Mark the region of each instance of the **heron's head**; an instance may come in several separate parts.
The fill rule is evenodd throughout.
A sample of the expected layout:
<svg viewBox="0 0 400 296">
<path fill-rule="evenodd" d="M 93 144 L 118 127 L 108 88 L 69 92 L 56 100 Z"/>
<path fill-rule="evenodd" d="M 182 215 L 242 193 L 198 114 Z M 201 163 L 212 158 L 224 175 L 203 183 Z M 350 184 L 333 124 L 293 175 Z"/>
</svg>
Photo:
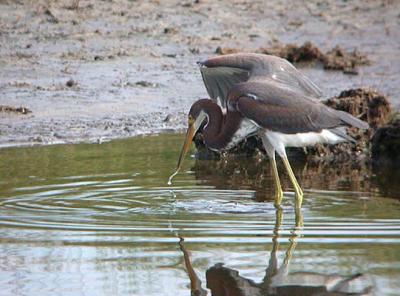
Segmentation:
<svg viewBox="0 0 400 296">
<path fill-rule="evenodd" d="M 192 105 L 188 115 L 188 128 L 192 128 L 197 132 L 203 124 L 204 123 L 209 120 L 208 111 L 213 107 L 211 106 L 216 104 L 215 103 L 209 99 L 201 99 L 197 101 Z"/>
<path fill-rule="evenodd" d="M 205 110 L 209 104 L 212 104 L 212 101 L 208 99 L 202 99 L 195 102 L 192 106 L 189 112 L 188 117 L 188 128 L 186 134 L 185 140 L 180 154 L 176 170 L 174 174 L 170 178 L 168 183 L 170 184 L 173 177 L 177 174 L 181 167 L 183 161 L 196 133 L 200 128 L 204 122 L 208 120 L 208 116 Z"/>
</svg>

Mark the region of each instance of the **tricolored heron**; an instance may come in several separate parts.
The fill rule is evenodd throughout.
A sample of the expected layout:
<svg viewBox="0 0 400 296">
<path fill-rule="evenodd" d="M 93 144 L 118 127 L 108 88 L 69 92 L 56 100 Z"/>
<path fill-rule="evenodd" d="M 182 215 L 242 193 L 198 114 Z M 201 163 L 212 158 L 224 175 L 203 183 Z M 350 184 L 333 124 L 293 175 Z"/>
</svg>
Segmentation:
<svg viewBox="0 0 400 296">
<path fill-rule="evenodd" d="M 261 138 L 266 151 L 271 161 L 271 167 L 276 189 L 275 206 L 279 208 L 283 194 L 275 159 L 275 152 L 280 156 L 287 171 L 294 188 L 297 208 L 301 207 L 303 192 L 294 175 L 286 154 L 285 147 L 300 147 L 314 145 L 318 143 L 334 144 L 346 141 L 355 141 L 346 132 L 346 126 L 353 126 L 362 129 L 368 128 L 368 124 L 343 111 L 338 111 L 324 105 L 319 99 L 321 92 L 318 87 L 286 60 L 273 56 L 261 54 L 240 53 L 214 57 L 199 63 L 204 82 L 211 99 L 202 99 L 195 102 L 191 107 L 188 117 L 188 128 L 185 141 L 179 159 L 176 172 L 170 177 L 169 184 L 180 168 L 183 160 L 198 129 L 206 122 L 203 131 L 205 144 L 211 149 L 219 151 L 230 149 L 245 138 L 251 135 L 258 134 Z"/>
</svg>

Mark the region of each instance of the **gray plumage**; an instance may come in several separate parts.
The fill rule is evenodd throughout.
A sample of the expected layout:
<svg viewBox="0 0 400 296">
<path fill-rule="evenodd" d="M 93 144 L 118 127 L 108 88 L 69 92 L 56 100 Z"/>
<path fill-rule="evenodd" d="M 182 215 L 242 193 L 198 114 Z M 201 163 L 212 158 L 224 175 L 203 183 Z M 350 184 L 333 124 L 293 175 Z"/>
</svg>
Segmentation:
<svg viewBox="0 0 400 296">
<path fill-rule="evenodd" d="M 259 126 L 268 130 L 289 134 L 312 132 L 319 132 L 324 129 L 332 130 L 344 126 L 353 126 L 363 129 L 368 128 L 368 124 L 343 111 L 338 111 L 326 106 L 320 101 L 321 91 L 316 85 L 286 60 L 271 55 L 249 54 L 234 54 L 216 57 L 200 63 L 204 83 L 211 98 L 219 101 L 222 107 L 231 110 L 240 112 L 245 117 L 251 120 Z M 342 138 L 349 140 L 348 136 Z"/>
<path fill-rule="evenodd" d="M 288 88 L 298 92 L 318 98 L 322 96 L 321 90 L 307 77 L 299 71 L 290 63 L 286 60 L 275 56 L 245 53 L 234 54 L 217 57 L 202 62 L 198 62 L 205 86 L 210 97 L 214 100 L 219 101 L 223 109 L 226 105 L 227 95 L 230 89 L 236 84 L 248 81 L 269 81 L 279 86 Z"/>
<path fill-rule="evenodd" d="M 360 128 L 367 128 L 368 124 L 344 112 L 335 110 L 322 104 L 320 100 L 321 92 L 311 81 L 288 62 L 277 57 L 258 54 L 234 54 L 212 58 L 200 63 L 202 76 L 208 92 L 212 100 L 204 99 L 196 101 L 192 106 L 189 112 L 189 124 L 184 143 L 175 173 L 170 176 L 169 183 L 179 170 L 196 132 L 203 126 L 203 136 L 205 144 L 211 149 L 219 151 L 231 148 L 244 138 L 254 134 L 259 136 L 271 161 L 271 169 L 275 183 L 275 198 L 274 205 L 279 209 L 283 195 L 275 158 L 275 153 L 281 157 L 294 189 L 296 198 L 296 208 L 300 210 L 303 197 L 303 192 L 293 172 L 286 154 L 286 147 L 303 147 L 323 143 L 334 144 L 353 139 L 344 131 L 344 126 L 354 126 Z"/>
<path fill-rule="evenodd" d="M 301 93 L 298 93 L 288 88 L 278 86 L 269 82 L 248 82 L 246 83 L 238 84 L 232 88 L 229 94 L 228 107 L 235 109 L 243 114 L 243 116 L 252 120 L 261 127 L 270 130 L 288 134 L 311 132 L 319 132 L 324 129 L 332 129 L 342 126 L 354 126 L 360 128 L 367 128 L 369 124 L 358 119 L 347 113 L 335 110 L 325 105 L 318 100 Z"/>
</svg>

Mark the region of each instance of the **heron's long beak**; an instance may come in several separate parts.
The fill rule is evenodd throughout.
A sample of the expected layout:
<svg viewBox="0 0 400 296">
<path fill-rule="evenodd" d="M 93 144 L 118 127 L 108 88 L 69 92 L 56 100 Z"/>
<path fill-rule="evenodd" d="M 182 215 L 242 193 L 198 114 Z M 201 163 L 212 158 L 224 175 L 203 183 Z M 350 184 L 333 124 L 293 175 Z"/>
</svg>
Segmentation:
<svg viewBox="0 0 400 296">
<path fill-rule="evenodd" d="M 185 141 L 182 148 L 179 158 L 176 170 L 169 178 L 168 185 L 171 185 L 173 177 L 177 174 L 181 168 L 182 164 L 186 154 L 189 149 L 192 142 L 194 136 L 196 132 L 195 124 L 192 122 L 193 123 L 189 123 L 189 126 L 187 130 Z"/>
</svg>

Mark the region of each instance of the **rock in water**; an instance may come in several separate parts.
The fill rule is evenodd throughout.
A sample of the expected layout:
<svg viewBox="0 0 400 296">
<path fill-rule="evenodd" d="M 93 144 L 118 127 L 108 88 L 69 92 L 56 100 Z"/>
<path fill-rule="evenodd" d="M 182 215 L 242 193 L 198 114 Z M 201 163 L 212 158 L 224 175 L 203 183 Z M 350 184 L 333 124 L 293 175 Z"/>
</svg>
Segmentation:
<svg viewBox="0 0 400 296">
<path fill-rule="evenodd" d="M 399 167 L 400 165 L 400 114 L 396 114 L 388 123 L 378 128 L 372 138 L 371 143 L 371 153 L 372 159 L 375 164 L 382 164 L 386 166 L 395 167 Z"/>
</svg>

